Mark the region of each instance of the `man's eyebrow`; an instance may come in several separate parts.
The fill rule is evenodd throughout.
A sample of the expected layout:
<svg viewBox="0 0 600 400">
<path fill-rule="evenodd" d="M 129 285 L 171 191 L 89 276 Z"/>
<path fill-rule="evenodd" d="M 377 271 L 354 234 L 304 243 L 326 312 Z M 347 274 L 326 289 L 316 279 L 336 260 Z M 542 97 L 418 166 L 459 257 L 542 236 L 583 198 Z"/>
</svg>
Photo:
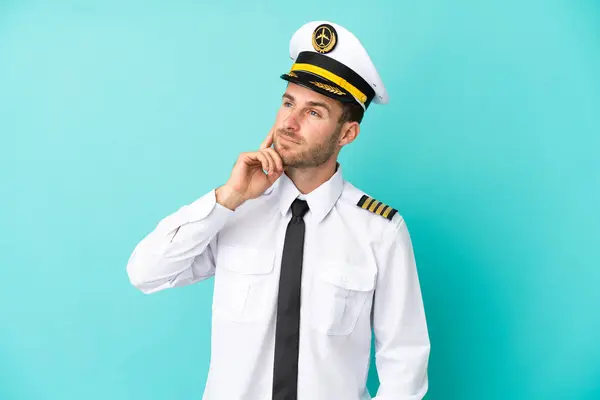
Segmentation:
<svg viewBox="0 0 600 400">
<path fill-rule="evenodd" d="M 313 107 L 321 107 L 325 109 L 329 113 L 331 113 L 331 109 L 326 103 L 313 101 L 309 101 L 308 100 L 307 105 Z M 282 97 L 282 98 L 286 98 L 293 102 L 295 101 L 295 98 L 291 95 L 287 93 L 284 93 Z"/>
<path fill-rule="evenodd" d="M 322 107 L 328 111 L 330 114 L 331 110 L 330 108 L 326 103 L 320 102 L 308 101 L 307 104 L 314 107 Z"/>
</svg>

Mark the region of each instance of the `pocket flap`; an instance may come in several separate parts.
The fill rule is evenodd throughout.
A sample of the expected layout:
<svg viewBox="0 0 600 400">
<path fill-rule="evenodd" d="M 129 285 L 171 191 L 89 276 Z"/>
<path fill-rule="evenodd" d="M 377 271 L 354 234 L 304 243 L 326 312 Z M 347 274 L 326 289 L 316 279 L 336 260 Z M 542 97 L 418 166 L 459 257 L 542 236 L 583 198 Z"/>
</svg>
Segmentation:
<svg viewBox="0 0 600 400">
<path fill-rule="evenodd" d="M 267 274 L 272 272 L 274 265 L 274 254 L 273 250 L 269 250 L 238 246 L 219 246 L 216 263 L 216 269 L 223 268 L 241 274 L 249 275 L 256 274 Z"/>
<path fill-rule="evenodd" d="M 345 289 L 357 291 L 369 291 L 374 289 L 375 284 L 376 270 L 372 267 L 362 265 L 323 263 L 317 273 L 318 278 L 331 284 Z"/>
</svg>

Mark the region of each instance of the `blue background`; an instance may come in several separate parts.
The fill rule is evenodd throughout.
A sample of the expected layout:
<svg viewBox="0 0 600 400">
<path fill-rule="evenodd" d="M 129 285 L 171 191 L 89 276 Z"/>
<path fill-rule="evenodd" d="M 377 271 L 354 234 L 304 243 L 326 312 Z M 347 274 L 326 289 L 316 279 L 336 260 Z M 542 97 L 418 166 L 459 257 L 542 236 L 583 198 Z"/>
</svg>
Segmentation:
<svg viewBox="0 0 600 400">
<path fill-rule="evenodd" d="M 286 83 L 277 77 L 291 66 L 287 47 L 292 33 L 306 21 L 321 19 L 336 21 L 353 31 L 368 49 L 390 93 L 390 105 L 370 107 L 358 140 L 341 153 L 346 178 L 363 190 L 400 210 L 406 219 L 414 241 L 432 343 L 429 399 L 600 399 L 600 218 L 600 3 L 594 0 L 416 1 L 182 1 L 0 1 L 0 279 L 0 399 L 200 399 L 208 367 L 212 281 L 149 296 L 137 292 L 128 282 L 124 267 L 134 246 L 161 218 L 225 181 L 238 152 L 256 149 L 271 126 Z M 369 388 L 377 389 L 375 370 Z"/>
</svg>

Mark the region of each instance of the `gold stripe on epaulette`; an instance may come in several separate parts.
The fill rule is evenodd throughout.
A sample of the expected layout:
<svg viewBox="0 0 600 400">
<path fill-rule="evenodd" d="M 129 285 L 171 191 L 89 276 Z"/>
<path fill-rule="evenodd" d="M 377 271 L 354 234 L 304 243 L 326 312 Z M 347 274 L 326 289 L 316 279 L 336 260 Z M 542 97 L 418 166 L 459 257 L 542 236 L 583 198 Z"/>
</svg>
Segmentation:
<svg viewBox="0 0 600 400">
<path fill-rule="evenodd" d="M 393 216 L 397 213 L 397 210 L 385 204 L 366 195 L 363 195 L 359 201 L 358 200 L 357 206 L 381 216 L 387 219 L 392 220 Z"/>
</svg>

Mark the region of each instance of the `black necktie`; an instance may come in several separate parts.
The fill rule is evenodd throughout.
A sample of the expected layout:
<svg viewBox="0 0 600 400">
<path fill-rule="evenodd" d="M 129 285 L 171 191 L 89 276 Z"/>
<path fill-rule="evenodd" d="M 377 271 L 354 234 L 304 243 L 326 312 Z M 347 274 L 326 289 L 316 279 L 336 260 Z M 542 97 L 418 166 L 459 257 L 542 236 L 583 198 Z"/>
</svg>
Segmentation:
<svg viewBox="0 0 600 400">
<path fill-rule="evenodd" d="M 283 251 L 279 286 L 275 342 L 273 386 L 273 393 L 272 400 L 297 400 L 297 384 L 298 366 L 301 282 L 305 225 L 303 217 L 309 208 L 306 201 L 295 199 L 291 206 L 293 216 L 287 227 Z"/>
</svg>

